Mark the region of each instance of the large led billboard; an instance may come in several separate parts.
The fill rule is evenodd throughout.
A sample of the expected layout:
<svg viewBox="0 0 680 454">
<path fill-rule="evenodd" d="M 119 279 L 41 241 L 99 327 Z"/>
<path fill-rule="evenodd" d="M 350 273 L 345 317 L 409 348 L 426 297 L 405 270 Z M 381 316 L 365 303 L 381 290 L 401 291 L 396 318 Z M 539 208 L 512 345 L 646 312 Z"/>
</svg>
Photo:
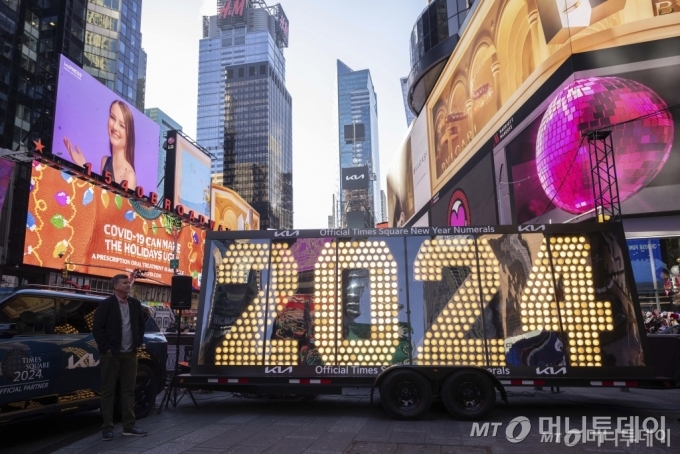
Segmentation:
<svg viewBox="0 0 680 454">
<path fill-rule="evenodd" d="M 167 137 L 167 147 L 165 181 L 164 191 L 165 197 L 170 198 L 175 206 L 179 204 L 183 205 L 187 211 L 193 210 L 197 216 L 201 214 L 207 217 L 210 215 L 211 162 L 211 156 L 176 131 L 169 131 Z"/>
<path fill-rule="evenodd" d="M 680 94 L 677 89 L 677 75 L 680 71 L 680 50 L 675 57 L 641 61 L 595 69 L 569 77 L 521 124 L 516 126 L 504 147 L 499 163 L 506 162 L 507 173 L 504 177 L 511 183 L 502 188 L 509 198 L 510 207 L 503 221 L 520 224 L 530 222 L 567 222 L 592 217 L 594 212 L 590 155 L 588 143 L 581 135 L 585 128 L 606 128 L 611 131 L 619 197 L 623 215 L 669 212 L 680 210 L 680 179 L 677 172 L 680 167 L 680 111 L 672 107 L 680 105 Z"/>
<path fill-rule="evenodd" d="M 427 116 L 422 114 L 414 121 L 407 137 L 400 151 L 392 164 L 387 176 L 387 197 L 389 226 L 394 227 L 400 227 L 404 225 L 422 208 L 430 202 L 430 175 L 428 161 Z"/>
<path fill-rule="evenodd" d="M 126 179 L 130 188 L 142 187 L 153 192 L 157 186 L 158 146 L 160 129 L 158 125 L 63 55 L 60 58 L 52 153 L 79 166 L 90 163 L 92 172 L 104 176 L 109 173 L 113 182 L 120 183 Z"/>
<path fill-rule="evenodd" d="M 225 230 L 260 230 L 260 217 L 259 213 L 234 191 L 219 185 L 212 184 L 211 188 L 210 205 L 210 217 L 215 223 L 215 230 L 221 227 Z"/>
<path fill-rule="evenodd" d="M 669 2 L 657 2 L 649 0 L 624 0 L 586 1 L 542 0 L 530 3 L 522 0 L 479 1 L 460 39 L 428 101 L 424 114 L 428 115 L 432 129 L 430 133 L 430 164 L 432 179 L 432 195 L 436 194 L 479 148 L 493 137 L 498 142 L 514 127 L 509 122 L 513 113 L 523 109 L 533 95 L 547 96 L 542 92 L 555 73 L 565 70 L 564 64 L 580 64 L 579 55 L 594 51 L 611 52 L 609 56 L 615 55 L 619 47 L 679 36 L 680 8 Z M 640 50 L 630 50 L 629 54 L 637 54 Z"/>
<path fill-rule="evenodd" d="M 173 271 L 170 267 L 170 260 L 174 258 L 175 245 L 171 218 L 159 210 L 146 207 L 139 202 L 119 195 L 34 161 L 31 178 L 24 251 L 24 264 L 62 270 L 65 264 L 70 271 L 109 277 L 137 269 L 149 270 L 145 276 L 158 282 L 170 285 Z M 193 276 L 193 286 L 198 287 L 200 283 L 205 234 L 204 230 L 184 224 L 178 234 L 177 253 L 180 274 Z"/>
</svg>

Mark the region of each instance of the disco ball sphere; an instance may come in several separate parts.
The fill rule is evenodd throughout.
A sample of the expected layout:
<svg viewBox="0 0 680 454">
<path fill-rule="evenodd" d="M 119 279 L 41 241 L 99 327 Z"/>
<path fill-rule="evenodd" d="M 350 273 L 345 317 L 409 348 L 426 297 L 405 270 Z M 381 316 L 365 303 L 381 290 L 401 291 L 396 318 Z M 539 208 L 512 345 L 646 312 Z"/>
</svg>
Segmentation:
<svg viewBox="0 0 680 454">
<path fill-rule="evenodd" d="M 592 77 L 578 80 L 563 88 L 549 105 L 541 121 L 536 144 L 536 162 L 539 179 L 546 194 L 562 210 L 575 214 L 584 213 L 594 208 L 590 158 L 587 138 L 582 138 L 582 132 L 614 125 L 612 136 L 620 201 L 624 201 L 650 183 L 662 169 L 669 155 L 672 145 L 674 130 L 672 118 L 668 111 L 659 112 L 667 108 L 665 101 L 651 89 L 637 82 L 617 77 Z"/>
</svg>

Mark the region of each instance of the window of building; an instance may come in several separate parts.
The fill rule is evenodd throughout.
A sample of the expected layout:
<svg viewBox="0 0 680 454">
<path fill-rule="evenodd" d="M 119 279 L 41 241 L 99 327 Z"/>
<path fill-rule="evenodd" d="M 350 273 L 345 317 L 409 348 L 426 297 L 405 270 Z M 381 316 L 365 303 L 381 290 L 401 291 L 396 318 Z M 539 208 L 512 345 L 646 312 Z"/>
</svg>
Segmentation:
<svg viewBox="0 0 680 454">
<path fill-rule="evenodd" d="M 139 10 L 138 9 L 137 3 L 133 2 L 132 4 L 132 8 L 135 13 Z"/>
<path fill-rule="evenodd" d="M 228 69 L 227 72 L 227 79 L 232 79 L 233 77 L 233 69 Z"/>
<path fill-rule="evenodd" d="M 260 65 L 259 74 L 261 75 L 265 75 L 266 73 L 266 65 Z"/>
<path fill-rule="evenodd" d="M 124 64 L 122 60 L 118 60 L 118 71 L 122 74 L 124 74 Z"/>
<path fill-rule="evenodd" d="M 123 4 L 122 9 L 121 11 L 123 16 L 127 16 L 128 10 L 127 5 Z"/>
<path fill-rule="evenodd" d="M 238 77 L 244 77 L 244 68 L 239 68 L 238 73 Z"/>
<path fill-rule="evenodd" d="M 255 68 L 254 66 L 250 66 L 249 69 L 249 76 L 254 76 L 255 74 Z"/>
<path fill-rule="evenodd" d="M 124 36 L 128 35 L 127 34 L 127 28 L 125 24 L 121 22 L 120 31 L 120 33 Z"/>
<path fill-rule="evenodd" d="M 136 44 L 136 39 L 134 35 L 134 33 L 131 37 L 130 35 L 130 45 L 134 47 Z"/>
<path fill-rule="evenodd" d="M 136 19 L 133 18 L 131 22 L 132 29 L 135 30 L 137 29 L 137 23 Z"/>
</svg>

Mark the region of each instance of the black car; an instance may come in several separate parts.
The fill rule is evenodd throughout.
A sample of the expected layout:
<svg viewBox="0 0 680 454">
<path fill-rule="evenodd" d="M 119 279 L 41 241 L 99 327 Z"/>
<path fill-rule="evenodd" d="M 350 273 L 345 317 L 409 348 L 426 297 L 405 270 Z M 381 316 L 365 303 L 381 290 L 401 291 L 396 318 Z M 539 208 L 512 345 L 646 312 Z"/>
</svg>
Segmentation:
<svg viewBox="0 0 680 454">
<path fill-rule="evenodd" d="M 104 297 L 75 291 L 34 288 L 22 288 L 0 298 L 0 423 L 69 412 L 96 409 L 100 404 L 99 394 L 101 382 L 98 350 L 92 334 L 92 325 L 95 310 Z M 146 325 L 143 348 L 139 350 L 135 409 L 138 419 L 149 413 L 165 383 L 167 351 L 167 342 L 151 315 L 151 311 L 145 307 Z"/>
</svg>

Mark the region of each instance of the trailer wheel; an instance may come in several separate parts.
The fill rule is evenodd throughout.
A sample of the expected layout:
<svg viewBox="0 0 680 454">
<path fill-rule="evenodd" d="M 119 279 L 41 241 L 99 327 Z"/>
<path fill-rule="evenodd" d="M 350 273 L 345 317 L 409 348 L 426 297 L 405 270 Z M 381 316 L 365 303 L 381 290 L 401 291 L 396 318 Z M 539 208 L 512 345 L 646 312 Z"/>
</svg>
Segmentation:
<svg viewBox="0 0 680 454">
<path fill-rule="evenodd" d="M 457 372 L 453 374 L 446 379 L 442 388 L 442 395 L 444 403 L 447 409 L 456 419 L 469 421 L 482 419 L 495 406 L 496 394 L 494 386 L 490 379 L 485 374 L 475 371 L 470 370 Z"/>
<path fill-rule="evenodd" d="M 382 405 L 387 413 L 394 418 L 402 420 L 413 420 L 418 419 L 424 415 L 429 409 L 432 401 L 432 388 L 428 380 L 418 372 L 407 370 L 401 370 L 389 374 L 383 381 L 380 386 L 380 398 Z"/>
</svg>

